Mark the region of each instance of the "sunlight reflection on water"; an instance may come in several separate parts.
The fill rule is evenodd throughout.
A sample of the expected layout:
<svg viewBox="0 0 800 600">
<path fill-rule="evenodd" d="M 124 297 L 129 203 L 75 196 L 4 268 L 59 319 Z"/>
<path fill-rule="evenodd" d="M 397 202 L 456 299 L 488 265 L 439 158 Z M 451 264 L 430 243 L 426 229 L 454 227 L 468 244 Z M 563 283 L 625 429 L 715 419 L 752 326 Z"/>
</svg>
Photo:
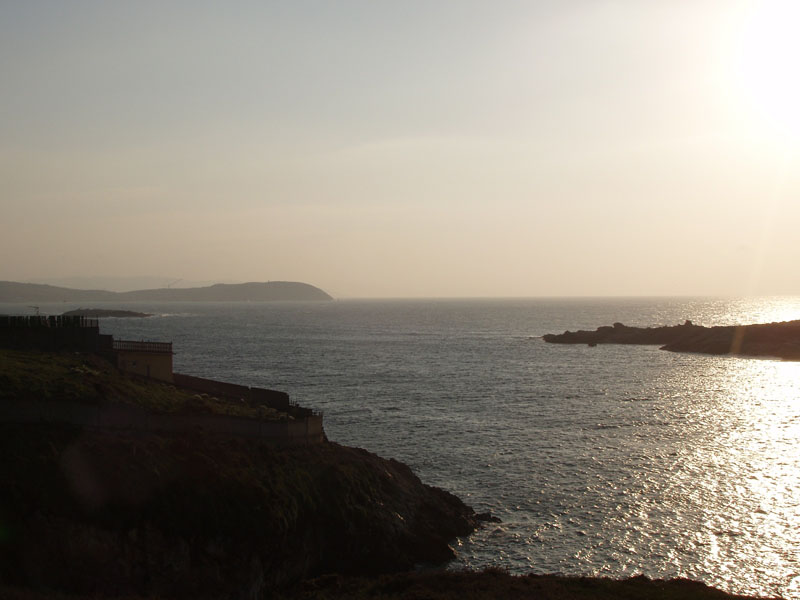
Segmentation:
<svg viewBox="0 0 800 600">
<path fill-rule="evenodd" d="M 654 410 L 639 412 L 631 431 L 617 437 L 609 421 L 601 445 L 576 449 L 572 461 L 559 464 L 563 471 L 585 460 L 593 465 L 580 475 L 584 488 L 573 490 L 567 503 L 556 511 L 541 515 L 545 520 L 521 546 L 536 544 L 540 550 L 519 556 L 513 550 L 529 523 L 518 521 L 513 511 L 505 511 L 502 530 L 504 549 L 496 563 L 517 562 L 541 572 L 550 570 L 618 576 L 643 572 L 653 577 L 680 576 L 702 580 L 733 591 L 799 597 L 800 545 L 795 534 L 800 523 L 800 449 L 799 364 L 769 360 L 681 356 L 677 362 L 693 361 L 692 370 L 681 368 L 662 374 L 655 387 L 661 397 L 651 404 Z M 488 559 L 493 543 L 481 544 L 482 531 L 473 549 L 468 541 L 462 547 L 465 565 L 477 566 Z M 579 547 L 556 564 L 547 564 L 552 550 L 563 545 Z M 560 472 L 561 491 L 570 479 Z"/>
<path fill-rule="evenodd" d="M 705 574 L 723 584 L 735 574 L 736 578 L 754 582 L 743 590 L 752 593 L 763 592 L 763 580 L 770 579 L 784 583 L 770 591 L 797 596 L 800 546 L 792 533 L 800 523 L 800 415 L 798 409 L 800 364 L 770 360 L 724 358 L 710 362 L 709 368 L 693 376 L 703 381 L 696 386 L 705 390 L 710 385 L 718 388 L 713 395 L 721 399 L 694 418 L 713 422 L 701 428 L 709 434 L 699 440 L 676 473 L 677 485 L 686 489 L 694 488 L 693 502 L 702 524 L 700 546 L 708 552 L 698 551 Z M 741 565 L 741 556 L 748 556 L 749 560 Z M 687 572 L 691 577 L 702 574 Z"/>
</svg>

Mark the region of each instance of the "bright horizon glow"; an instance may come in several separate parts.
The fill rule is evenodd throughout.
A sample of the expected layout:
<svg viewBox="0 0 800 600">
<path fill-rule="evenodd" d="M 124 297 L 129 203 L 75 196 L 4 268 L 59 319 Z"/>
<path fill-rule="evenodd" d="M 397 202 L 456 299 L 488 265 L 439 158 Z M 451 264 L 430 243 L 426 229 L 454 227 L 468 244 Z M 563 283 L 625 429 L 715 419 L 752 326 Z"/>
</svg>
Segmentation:
<svg viewBox="0 0 800 600">
<path fill-rule="evenodd" d="M 0 77 L 4 83 L 0 130 L 0 280 L 24 281 L 82 276 L 156 277 L 200 281 L 304 281 L 340 297 L 737 296 L 800 294 L 798 229 L 800 222 L 800 89 L 790 70 L 799 45 L 789 33 L 800 10 L 789 1 L 703 0 L 651 3 L 638 0 L 542 0 L 536 3 L 414 0 L 396 5 L 350 0 L 328 6 L 302 0 L 287 6 L 242 1 L 226 7 L 178 0 L 167 7 L 152 0 L 126 5 L 77 0 L 68 6 L 6 2 L 0 9 Z"/>
<path fill-rule="evenodd" d="M 800 145 L 800 80 L 797 76 L 797 62 L 800 57 L 800 38 L 797 34 L 796 26 L 800 21 L 800 4 L 791 0 L 768 0 L 751 4 L 743 12 L 739 26 L 737 46 L 733 59 L 740 96 L 739 101 L 744 102 L 764 126 L 768 127 L 778 139 L 793 145 Z"/>
</svg>

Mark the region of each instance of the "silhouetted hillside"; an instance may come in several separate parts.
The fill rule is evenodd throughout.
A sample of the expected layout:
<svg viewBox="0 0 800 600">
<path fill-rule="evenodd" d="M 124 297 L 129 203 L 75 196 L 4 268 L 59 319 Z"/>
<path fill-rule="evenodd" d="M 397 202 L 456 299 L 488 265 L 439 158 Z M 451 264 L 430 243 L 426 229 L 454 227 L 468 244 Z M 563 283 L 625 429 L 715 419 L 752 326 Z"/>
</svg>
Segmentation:
<svg viewBox="0 0 800 600">
<path fill-rule="evenodd" d="M 80 301 L 115 301 L 117 293 L 101 290 L 81 290 L 65 288 L 43 284 L 36 284 L 5 281 L 0 281 L 0 302 L 43 302 Z"/>
<path fill-rule="evenodd" d="M 331 296 L 319 288 L 305 283 L 276 281 L 270 282 L 254 282 L 239 284 L 217 284 L 205 287 L 172 289 L 166 288 L 125 292 L 120 293 L 101 290 L 80 290 L 47 285 L 0 281 L 0 302 L 73 302 L 96 301 L 112 302 L 121 301 L 180 301 L 184 302 L 199 301 L 325 301 L 332 300 Z"/>
<path fill-rule="evenodd" d="M 308 284 L 296 282 L 277 282 L 254 282 L 238 284 L 216 284 L 208 287 L 171 289 L 167 288 L 133 291 L 118 294 L 120 300 L 176 301 L 291 301 L 295 300 L 318 301 L 332 300 L 332 297 L 320 289 Z"/>
</svg>

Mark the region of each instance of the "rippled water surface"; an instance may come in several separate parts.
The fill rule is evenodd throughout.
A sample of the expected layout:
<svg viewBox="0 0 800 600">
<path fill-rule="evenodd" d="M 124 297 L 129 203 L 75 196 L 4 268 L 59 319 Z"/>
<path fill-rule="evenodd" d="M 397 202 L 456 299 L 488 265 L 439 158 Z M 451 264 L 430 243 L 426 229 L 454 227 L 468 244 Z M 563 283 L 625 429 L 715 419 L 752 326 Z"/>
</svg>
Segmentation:
<svg viewBox="0 0 800 600">
<path fill-rule="evenodd" d="M 425 481 L 453 491 L 479 511 L 489 510 L 503 520 L 459 541 L 457 566 L 502 565 L 515 572 L 691 577 L 730 591 L 800 597 L 800 363 L 669 353 L 653 347 L 548 345 L 538 335 L 621 322 L 631 325 L 677 324 L 687 319 L 707 325 L 800 319 L 800 298 L 775 298 L 754 300 L 658 299 L 443 301 L 342 301 L 320 304 L 134 304 L 125 308 L 155 312 L 153 319 L 103 319 L 102 330 L 119 338 L 174 340 L 177 371 L 288 391 L 297 402 L 325 411 L 325 428 L 330 439 L 406 461 Z M 58 313 L 73 306 L 43 307 Z"/>
</svg>

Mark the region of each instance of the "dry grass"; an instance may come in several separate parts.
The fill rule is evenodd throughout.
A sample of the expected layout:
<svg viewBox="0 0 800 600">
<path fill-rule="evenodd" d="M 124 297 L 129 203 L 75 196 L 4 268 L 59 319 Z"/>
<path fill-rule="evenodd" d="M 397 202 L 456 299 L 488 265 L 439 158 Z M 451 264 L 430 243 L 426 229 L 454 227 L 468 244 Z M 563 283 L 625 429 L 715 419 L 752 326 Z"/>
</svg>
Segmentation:
<svg viewBox="0 0 800 600">
<path fill-rule="evenodd" d="M 157 413 L 213 414 L 243 416 L 271 421 L 289 419 L 288 415 L 266 406 L 256 406 L 181 389 L 169 384 L 121 373 L 114 365 L 98 356 L 81 353 L 60 353 L 30 352 L 0 349 L 0 400 L 30 400 L 67 401 L 98 405 L 117 402 L 137 405 Z"/>
</svg>

